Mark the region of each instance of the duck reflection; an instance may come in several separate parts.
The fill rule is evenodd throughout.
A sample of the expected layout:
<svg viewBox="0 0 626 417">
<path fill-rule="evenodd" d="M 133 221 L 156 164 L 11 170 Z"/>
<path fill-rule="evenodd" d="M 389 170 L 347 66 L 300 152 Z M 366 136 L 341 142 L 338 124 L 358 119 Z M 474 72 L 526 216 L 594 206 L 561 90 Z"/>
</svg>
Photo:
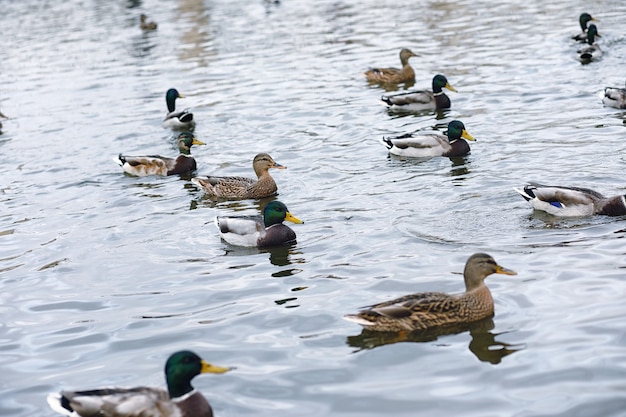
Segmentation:
<svg viewBox="0 0 626 417">
<path fill-rule="evenodd" d="M 371 349 L 385 345 L 403 342 L 415 342 L 419 343 L 436 341 L 440 336 L 469 332 L 471 338 L 468 348 L 480 361 L 498 364 L 506 356 L 523 349 L 523 346 L 513 345 L 495 339 L 502 333 L 494 333 L 490 332 L 494 327 L 493 318 L 488 318 L 470 324 L 449 326 L 442 328 L 437 328 L 420 331 L 408 332 L 404 331 L 388 332 L 374 331 L 365 329 L 358 335 L 347 337 L 347 344 L 352 347 L 360 348 L 357 350 Z"/>
</svg>

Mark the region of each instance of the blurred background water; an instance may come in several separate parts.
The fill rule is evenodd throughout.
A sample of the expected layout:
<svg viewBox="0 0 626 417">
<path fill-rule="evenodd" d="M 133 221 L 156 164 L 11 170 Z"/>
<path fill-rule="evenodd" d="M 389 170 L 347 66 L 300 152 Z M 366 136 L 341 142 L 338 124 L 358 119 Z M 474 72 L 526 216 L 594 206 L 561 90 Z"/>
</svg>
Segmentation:
<svg viewBox="0 0 626 417">
<path fill-rule="evenodd" d="M 626 416 L 625 218 L 556 219 L 535 213 L 512 189 L 530 181 L 590 187 L 608 195 L 624 194 L 626 113 L 600 104 L 603 87 L 624 85 L 626 3 L 619 1 L 391 1 L 164 1 L 1 1 L 0 111 L 8 116 L 0 136 L 1 162 L 0 295 L 0 416 L 52 416 L 44 397 L 53 390 L 121 385 L 164 385 L 162 366 L 170 352 L 188 347 L 216 364 L 238 367 L 235 372 L 193 380 L 220 416 L 388 416 L 445 415 L 482 416 Z M 201 174 L 252 175 L 251 160 L 257 152 L 268 152 L 288 170 L 274 172 L 280 198 L 305 224 L 292 226 L 298 235 L 296 246 L 268 251 L 234 248 L 221 241 L 212 222 L 216 214 L 257 213 L 261 201 L 213 202 L 185 178 L 127 177 L 110 159 L 119 153 L 176 154 L 172 133 L 162 129 L 166 90 L 174 86 L 187 97 L 177 105 L 191 108 L 197 120 L 196 136 L 209 145 L 193 149 Z M 362 306 L 416 291 L 461 292 L 464 260 L 482 250 L 519 275 L 487 278 L 496 303 L 496 317 L 459 334 L 411 340 L 368 334 L 341 318 Z M 367 83 L 360 74 L 370 66 L 398 66 L 398 51 L 405 46 L 422 56 L 410 60 L 416 72 L 415 88 L 429 88 L 433 74 L 444 73 L 459 93 L 451 93 L 451 111 L 393 116 L 377 103 L 384 89 Z M 443 130 L 452 119 L 460 119 L 475 138 L 469 157 L 420 161 L 391 158 L 378 140 L 383 136 L 430 129 Z M 600 61 L 581 66 L 569 37 L 579 31 L 577 17 L 585 10 L 597 18 L 604 56 Z M 137 26 L 141 12 L 158 22 L 158 31 L 144 33 Z"/>
</svg>

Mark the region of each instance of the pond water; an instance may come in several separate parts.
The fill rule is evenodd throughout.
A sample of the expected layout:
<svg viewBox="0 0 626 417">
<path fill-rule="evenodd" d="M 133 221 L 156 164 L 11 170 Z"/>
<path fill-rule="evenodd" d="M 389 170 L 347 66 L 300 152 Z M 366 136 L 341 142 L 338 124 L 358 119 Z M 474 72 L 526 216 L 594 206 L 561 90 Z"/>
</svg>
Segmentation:
<svg viewBox="0 0 626 417">
<path fill-rule="evenodd" d="M 3 46 L 0 50 L 0 111 L 10 118 L 2 121 L 1 149 L 0 308 L 0 416 L 53 416 L 44 399 L 49 391 L 107 386 L 164 385 L 162 366 L 170 352 L 189 348 L 215 364 L 237 367 L 226 375 L 197 377 L 193 382 L 210 400 L 217 416 L 417 416 L 626 416 L 626 267 L 626 219 L 602 217 L 561 220 L 535 213 L 512 189 L 530 181 L 590 187 L 608 195 L 624 194 L 626 113 L 601 105 L 603 87 L 624 85 L 626 3 L 619 1 L 422 1 L 164 1 L 2 1 Z M 191 108 L 197 120 L 196 136 L 208 145 L 193 147 L 200 175 L 252 175 L 251 160 L 257 152 L 267 152 L 289 169 L 273 172 L 281 199 L 305 224 L 292 226 L 299 238 L 295 246 L 267 251 L 232 247 L 220 240 L 212 220 L 219 214 L 254 214 L 265 201 L 214 202 L 184 177 L 130 177 L 110 160 L 119 153 L 175 154 L 171 132 L 162 129 L 166 89 L 174 87 L 187 96 L 177 105 Z M 366 332 L 341 317 L 363 306 L 417 291 L 461 292 L 464 261 L 474 252 L 486 252 L 519 275 L 487 278 L 496 303 L 494 318 L 457 334 L 405 340 Z M 398 66 L 398 51 L 405 46 L 415 51 L 416 88 L 429 88 L 433 74 L 444 73 L 454 88 L 451 111 L 398 115 L 388 113 L 378 100 L 386 89 L 367 83 L 361 73 L 372 65 Z M 383 136 L 443 128 L 453 119 L 462 120 L 475 141 L 467 158 L 414 160 L 390 157 L 379 141 Z M 569 37 L 578 32 L 578 15 L 586 10 L 598 19 L 602 60 L 581 66 Z M 137 25 L 141 12 L 158 22 L 158 30 L 144 34 Z"/>
</svg>

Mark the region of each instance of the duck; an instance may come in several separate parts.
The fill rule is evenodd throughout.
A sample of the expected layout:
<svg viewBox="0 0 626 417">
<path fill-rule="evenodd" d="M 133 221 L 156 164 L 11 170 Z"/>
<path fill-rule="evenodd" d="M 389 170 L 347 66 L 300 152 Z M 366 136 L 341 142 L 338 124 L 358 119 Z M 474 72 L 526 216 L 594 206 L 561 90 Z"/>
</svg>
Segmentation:
<svg viewBox="0 0 626 417">
<path fill-rule="evenodd" d="M 274 180 L 269 173 L 269 168 L 286 169 L 286 167 L 274 161 L 272 157 L 266 153 L 258 153 L 253 160 L 253 168 L 257 176 L 256 180 L 251 178 L 241 177 L 214 176 L 204 177 L 195 177 L 190 180 L 205 191 L 206 195 L 211 197 L 234 200 L 235 199 L 257 199 L 271 196 L 277 194 L 277 186 Z"/>
<path fill-rule="evenodd" d="M 587 32 L 588 28 L 587 26 L 590 21 L 597 21 L 588 13 L 582 13 L 579 17 L 579 22 L 582 32 L 571 37 L 573 39 L 579 42 L 587 42 Z"/>
<path fill-rule="evenodd" d="M 364 73 L 365 76 L 369 82 L 378 83 L 387 83 L 391 84 L 408 83 L 415 83 L 415 74 L 413 69 L 408 62 L 411 57 L 417 57 L 417 55 L 407 48 L 401 50 L 399 55 L 402 67 L 401 69 L 393 68 L 372 68 Z"/>
<path fill-rule="evenodd" d="M 607 106 L 613 107 L 619 109 L 626 109 L 626 88 L 610 87 L 606 87 L 604 90 L 604 96 L 602 100 L 603 104 Z"/>
<path fill-rule="evenodd" d="M 594 215 L 621 216 L 626 214 L 626 195 L 620 195 L 607 198 L 598 192 L 587 188 L 577 187 L 555 186 L 544 185 L 537 183 L 530 183 L 521 188 L 513 188 L 536 210 L 543 211 L 554 216 L 561 217 L 582 217 Z"/>
<path fill-rule="evenodd" d="M 193 114 L 187 109 L 176 111 L 175 104 L 177 98 L 186 98 L 182 95 L 174 88 L 170 88 L 166 93 L 166 101 L 168 112 L 163 122 L 163 127 L 179 131 L 194 131 L 196 124 Z"/>
<path fill-rule="evenodd" d="M 516 275 L 517 273 L 498 264 L 493 257 L 485 253 L 475 253 L 467 259 L 464 270 L 465 292 L 460 294 L 450 294 L 439 292 L 433 292 L 415 293 L 366 307 L 358 313 L 345 315 L 345 319 L 359 324 L 372 331 L 406 331 L 413 332 L 471 323 L 494 316 L 494 302 L 489 289 L 483 282 L 486 277 L 493 274 Z"/>
<path fill-rule="evenodd" d="M 291 228 L 283 224 L 283 221 L 287 221 L 297 224 L 302 224 L 303 221 L 292 215 L 285 204 L 277 200 L 269 202 L 265 207 L 262 216 L 217 216 L 215 219 L 215 224 L 219 231 L 221 238 L 232 245 L 250 247 L 255 247 L 262 248 L 292 244 L 296 243 L 296 234 Z"/>
<path fill-rule="evenodd" d="M 192 145 L 205 145 L 205 143 L 196 139 L 194 135 L 190 132 L 181 132 L 178 137 L 178 148 L 180 152 L 179 156 L 175 158 L 161 156 L 157 155 L 143 156 L 126 156 L 120 153 L 117 158 L 113 158 L 114 162 L 121 166 L 125 172 L 131 175 L 138 176 L 160 175 L 163 176 L 178 175 L 190 173 L 196 170 L 197 166 L 195 159 L 190 154 L 190 149 Z"/>
<path fill-rule="evenodd" d="M 454 120 L 449 123 L 447 129 L 446 136 L 437 133 L 429 134 L 416 134 L 410 133 L 395 137 L 382 139 L 383 145 L 387 147 L 389 153 L 398 156 L 423 158 L 439 156 L 451 157 L 460 156 L 464 156 L 470 152 L 469 144 L 463 139 L 474 141 L 474 137 L 469 134 L 465 128 L 464 124 L 458 120 Z"/>
<path fill-rule="evenodd" d="M 149 21 L 147 20 L 148 18 L 145 14 L 141 14 L 140 17 L 140 28 L 145 31 L 150 31 L 155 30 L 157 29 L 157 25 L 158 24 L 153 21 Z"/>
<path fill-rule="evenodd" d="M 442 91 L 443 87 L 451 91 L 458 92 L 455 88 L 450 85 L 447 79 L 444 75 L 438 74 L 432 79 L 432 91 L 427 90 L 417 91 L 413 91 L 392 95 L 384 95 L 380 98 L 388 106 L 389 110 L 394 111 L 408 112 L 412 111 L 437 110 L 449 109 L 451 106 L 450 98 Z"/>
<path fill-rule="evenodd" d="M 210 373 L 221 374 L 229 371 L 233 368 L 220 367 L 210 364 L 191 351 L 185 350 L 173 353 L 168 359 L 165 365 L 165 373 L 167 385 L 167 390 L 159 387 L 109 388 L 75 391 L 65 391 L 49 394 L 47 400 L 51 408 L 59 414 L 76 417 L 92 417 L 96 416 L 119 417 L 145 416 L 162 417 L 188 416 L 201 417 L 213 417 L 213 412 L 211 406 L 202 393 L 192 387 L 191 380 L 201 373 Z"/>
<path fill-rule="evenodd" d="M 577 52 L 578 56 L 578 60 L 584 64 L 588 63 L 592 61 L 596 60 L 601 57 L 603 53 L 598 44 L 595 43 L 595 37 L 602 37 L 597 31 L 596 25 L 590 24 L 587 33 L 587 45 L 580 48 Z"/>
</svg>

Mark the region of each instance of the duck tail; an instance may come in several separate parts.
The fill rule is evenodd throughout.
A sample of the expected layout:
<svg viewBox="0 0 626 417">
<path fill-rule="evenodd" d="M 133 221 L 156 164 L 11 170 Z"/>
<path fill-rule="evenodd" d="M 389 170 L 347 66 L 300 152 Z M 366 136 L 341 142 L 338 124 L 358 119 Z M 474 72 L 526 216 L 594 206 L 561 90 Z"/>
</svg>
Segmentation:
<svg viewBox="0 0 626 417">
<path fill-rule="evenodd" d="M 381 101 L 385 103 L 386 105 L 391 106 L 393 105 L 393 103 L 390 97 L 391 96 L 388 96 L 384 95 L 380 97 Z"/>
<path fill-rule="evenodd" d="M 527 201 L 529 201 L 535 198 L 535 197 L 531 190 L 527 187 L 527 186 L 522 189 L 516 188 L 512 188 L 517 192 Z"/>
<path fill-rule="evenodd" d="M 391 149 L 393 147 L 393 143 L 390 138 L 387 138 L 383 137 L 380 141 L 387 149 Z"/>
<path fill-rule="evenodd" d="M 112 158 L 113 161 L 117 164 L 121 166 L 123 166 L 126 162 L 126 160 L 124 156 L 120 153 L 117 157 Z"/>
</svg>

